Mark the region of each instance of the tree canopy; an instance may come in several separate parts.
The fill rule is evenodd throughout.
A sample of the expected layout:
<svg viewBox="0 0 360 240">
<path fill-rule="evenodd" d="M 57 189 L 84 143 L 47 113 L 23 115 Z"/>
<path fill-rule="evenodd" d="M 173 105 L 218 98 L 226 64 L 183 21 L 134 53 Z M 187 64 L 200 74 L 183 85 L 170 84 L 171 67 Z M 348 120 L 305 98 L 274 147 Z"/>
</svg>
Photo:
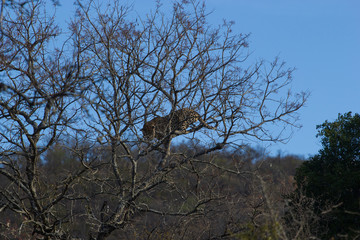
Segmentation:
<svg viewBox="0 0 360 240">
<path fill-rule="evenodd" d="M 338 118 L 332 122 L 326 121 L 322 124 L 317 126 L 319 131 L 317 136 L 321 138 L 321 142 L 323 147 L 318 154 L 302 164 L 296 173 L 295 179 L 299 190 L 304 191 L 307 196 L 316 200 L 315 210 L 321 219 L 320 224 L 323 228 L 328 227 L 329 231 L 324 232 L 319 236 L 326 238 L 344 235 L 350 238 L 359 235 L 360 217 L 360 158 L 360 115 L 348 113 L 339 114 Z M 330 206 L 330 209 L 324 210 L 324 206 Z M 319 227 L 315 225 L 314 228 Z"/>
<path fill-rule="evenodd" d="M 126 232 L 157 216 L 159 229 L 165 229 L 164 223 L 177 223 L 190 228 L 200 236 L 214 234 L 212 226 L 216 225 L 216 235 L 231 236 L 229 226 L 236 232 L 240 231 L 238 225 L 246 220 L 232 215 L 216 218 L 219 209 L 225 210 L 242 204 L 239 195 L 230 194 L 224 182 L 256 175 L 258 166 L 244 169 L 243 157 L 224 160 L 216 155 L 229 150 L 245 151 L 249 140 L 270 141 L 281 141 L 289 137 L 284 130 L 298 127 L 298 112 L 305 104 L 309 93 L 291 91 L 294 70 L 277 57 L 273 60 L 249 62 L 249 34 L 234 33 L 233 22 L 224 21 L 216 27 L 208 23 L 205 1 L 174 1 L 171 9 L 164 9 L 159 3 L 149 15 L 134 18 L 131 7 L 122 5 L 122 1 L 76 1 L 76 11 L 65 30 L 56 25 L 56 6 L 49 6 L 45 0 L 2 2 L 0 25 L 0 173 L 0 199 L 1 227 L 24 238 L 49 239 L 66 239 L 78 237 L 100 240 L 110 238 L 120 231 Z M 174 119 L 174 112 L 186 108 L 194 110 L 201 119 L 215 128 L 210 130 L 197 122 L 188 125 L 182 136 L 190 147 L 180 151 L 171 141 L 177 129 L 170 123 L 164 123 L 164 139 L 146 139 L 140 130 L 153 119 Z M 269 199 L 266 205 L 271 214 L 261 220 L 271 218 L 270 230 L 277 224 L 277 216 L 270 210 L 272 205 Z M 254 197 L 251 209 L 264 207 L 265 199 Z M 255 187 L 262 197 L 267 194 L 266 188 Z M 195 229 L 193 224 L 203 222 L 203 228 Z M 180 229 L 185 237 L 189 234 L 186 227 Z M 267 183 L 260 178 L 256 178 L 262 187 Z M 252 216 L 254 222 L 259 214 L 255 209 Z M 254 192 L 250 186 L 248 193 Z M 230 208 L 228 202 L 234 203 Z"/>
</svg>

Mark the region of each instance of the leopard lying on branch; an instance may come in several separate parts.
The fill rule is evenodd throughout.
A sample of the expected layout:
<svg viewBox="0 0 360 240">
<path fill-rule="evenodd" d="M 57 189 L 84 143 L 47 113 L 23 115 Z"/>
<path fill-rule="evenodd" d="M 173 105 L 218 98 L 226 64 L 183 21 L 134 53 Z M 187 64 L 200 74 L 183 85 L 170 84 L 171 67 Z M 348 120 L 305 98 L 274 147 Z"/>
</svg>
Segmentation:
<svg viewBox="0 0 360 240">
<path fill-rule="evenodd" d="M 150 140 L 155 138 L 159 140 L 171 135 L 176 135 L 174 136 L 190 133 L 186 130 L 190 125 L 198 121 L 204 126 L 209 129 L 216 129 L 216 127 L 212 127 L 207 124 L 196 111 L 188 108 L 182 108 L 184 109 L 177 110 L 170 114 L 166 116 L 162 117 L 157 117 L 148 122 L 145 123 L 142 130 L 144 137 Z"/>
</svg>

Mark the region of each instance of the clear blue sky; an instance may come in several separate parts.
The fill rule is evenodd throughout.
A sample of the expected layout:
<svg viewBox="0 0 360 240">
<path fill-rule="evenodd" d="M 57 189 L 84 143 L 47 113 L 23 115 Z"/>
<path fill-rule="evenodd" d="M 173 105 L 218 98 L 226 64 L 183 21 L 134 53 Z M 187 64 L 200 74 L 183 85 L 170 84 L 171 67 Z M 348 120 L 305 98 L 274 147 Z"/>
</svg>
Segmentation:
<svg viewBox="0 0 360 240">
<path fill-rule="evenodd" d="M 286 154 L 297 154 L 305 157 L 317 153 L 321 146 L 319 140 L 315 137 L 317 132 L 316 125 L 320 124 L 327 120 L 335 120 L 338 114 L 350 111 L 360 113 L 360 0 L 210 0 L 206 0 L 207 9 L 213 13 L 209 16 L 209 21 L 214 24 L 222 23 L 222 19 L 234 20 L 236 24 L 233 30 L 239 33 L 251 33 L 250 44 L 250 50 L 254 51 L 253 57 L 257 59 L 263 58 L 270 61 L 276 56 L 287 62 L 289 67 L 296 67 L 293 86 L 294 91 L 309 90 L 311 95 L 306 105 L 300 112 L 300 123 L 304 126 L 295 132 L 287 144 L 274 144 L 266 148 L 275 154 L 279 149 Z M 122 2 L 132 3 L 139 16 L 155 6 L 155 0 L 129 0 Z M 70 0 L 62 0 L 58 13 L 69 13 Z M 161 1 L 167 3 L 171 1 Z"/>
<path fill-rule="evenodd" d="M 350 111 L 360 113 L 360 0 L 354 0 L 266 0 L 209 0 L 208 8 L 214 10 L 213 19 L 218 20 L 224 17 L 235 20 L 238 32 L 252 32 L 250 49 L 255 50 L 255 55 L 269 60 L 277 54 L 291 66 L 295 66 L 297 70 L 294 75 L 294 82 L 293 86 L 295 90 L 309 90 L 311 95 L 305 108 L 300 111 L 302 128 L 294 133 L 293 137 L 286 145 L 278 144 L 270 147 L 273 152 L 279 149 L 286 153 L 308 156 L 317 153 L 321 146 L 319 140 L 315 137 L 317 132 L 316 125 L 320 124 L 327 120 L 335 120 L 338 114 Z"/>
</svg>

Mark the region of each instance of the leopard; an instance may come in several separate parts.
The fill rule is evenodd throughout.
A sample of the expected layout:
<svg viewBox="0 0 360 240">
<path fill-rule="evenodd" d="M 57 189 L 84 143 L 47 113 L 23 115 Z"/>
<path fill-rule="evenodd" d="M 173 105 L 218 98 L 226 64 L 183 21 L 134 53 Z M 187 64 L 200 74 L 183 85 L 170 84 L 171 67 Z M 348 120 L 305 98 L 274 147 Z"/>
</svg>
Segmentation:
<svg viewBox="0 0 360 240">
<path fill-rule="evenodd" d="M 204 126 L 209 129 L 217 129 L 209 125 L 202 119 L 199 113 L 192 109 L 188 108 L 183 108 L 178 110 L 177 110 L 170 114 L 163 117 L 156 117 L 148 122 L 145 123 L 142 130 L 144 137 L 149 140 L 156 139 L 160 140 L 169 137 L 179 136 L 180 135 L 190 133 L 186 130 L 190 127 L 190 125 L 198 121 Z"/>
</svg>

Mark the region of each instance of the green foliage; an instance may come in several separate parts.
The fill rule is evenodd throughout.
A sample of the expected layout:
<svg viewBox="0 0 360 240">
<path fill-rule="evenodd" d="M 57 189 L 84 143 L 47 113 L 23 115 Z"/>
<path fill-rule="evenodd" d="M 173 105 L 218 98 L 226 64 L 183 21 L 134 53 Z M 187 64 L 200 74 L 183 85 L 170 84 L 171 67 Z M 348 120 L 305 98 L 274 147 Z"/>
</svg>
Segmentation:
<svg viewBox="0 0 360 240">
<path fill-rule="evenodd" d="M 308 161 L 303 163 L 296 173 L 295 179 L 299 189 L 303 189 L 307 197 L 311 197 L 315 199 L 316 203 L 314 211 L 322 218 L 321 227 L 328 226 L 329 230 L 325 236 L 319 236 L 328 239 L 334 236 L 347 234 L 351 237 L 354 230 L 359 230 L 360 222 L 360 163 L 359 159 L 360 155 L 360 115 L 356 113 L 353 117 L 350 112 L 343 115 L 339 114 L 338 119 L 333 122 L 326 122 L 318 126 L 319 132 L 317 136 L 321 138 L 321 142 L 323 147 L 318 154 L 313 157 Z M 325 215 L 323 210 L 325 205 L 333 207 L 332 211 Z"/>
<path fill-rule="evenodd" d="M 319 130 L 318 137 L 322 137 L 322 141 L 323 148 L 320 152 L 320 155 L 336 158 L 338 160 L 345 161 L 350 163 L 356 161 L 358 162 L 360 154 L 360 115 L 356 113 L 353 117 L 350 112 L 343 115 L 339 114 L 338 119 L 333 122 L 326 121 L 322 124 L 316 127 L 321 130 Z"/>
</svg>

